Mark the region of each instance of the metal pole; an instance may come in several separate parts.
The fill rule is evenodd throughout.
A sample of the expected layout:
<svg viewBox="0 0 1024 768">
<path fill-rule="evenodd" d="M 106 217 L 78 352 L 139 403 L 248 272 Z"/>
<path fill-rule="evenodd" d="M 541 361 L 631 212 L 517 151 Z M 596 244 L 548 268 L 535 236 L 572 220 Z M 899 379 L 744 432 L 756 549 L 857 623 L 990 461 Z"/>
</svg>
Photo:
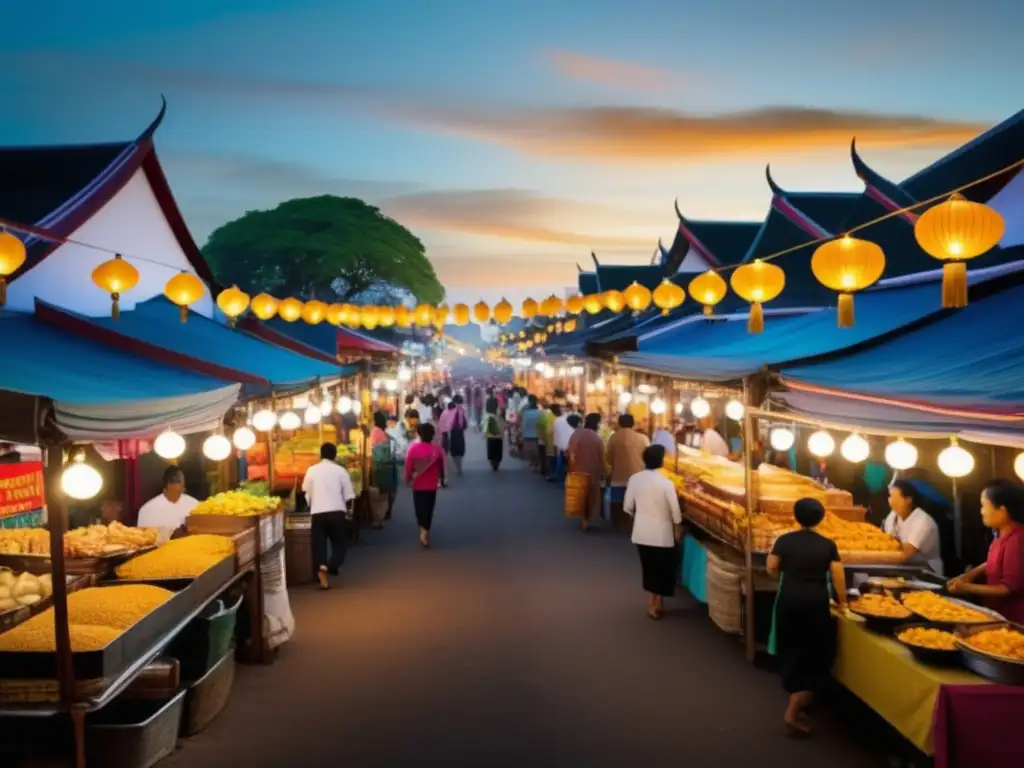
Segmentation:
<svg viewBox="0 0 1024 768">
<path fill-rule="evenodd" d="M 744 418 L 743 423 L 743 457 L 746 518 L 745 540 L 744 544 L 745 564 L 745 654 L 748 661 L 754 662 L 756 654 L 756 634 L 753 556 L 753 534 L 754 516 L 757 510 L 756 487 L 753 462 L 754 444 L 754 421 L 751 410 L 754 405 L 749 378 L 744 378 L 743 385 Z"/>
</svg>

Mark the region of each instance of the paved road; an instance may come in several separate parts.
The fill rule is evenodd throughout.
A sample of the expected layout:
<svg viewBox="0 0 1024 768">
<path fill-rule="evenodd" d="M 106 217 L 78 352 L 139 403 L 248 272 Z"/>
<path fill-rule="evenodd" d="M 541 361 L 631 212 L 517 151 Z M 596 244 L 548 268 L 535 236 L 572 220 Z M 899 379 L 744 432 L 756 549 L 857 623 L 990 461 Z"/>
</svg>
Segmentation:
<svg viewBox="0 0 1024 768">
<path fill-rule="evenodd" d="M 780 720 L 785 697 L 775 677 L 746 664 L 738 641 L 719 632 L 698 606 L 681 597 L 671 602 L 672 613 L 658 624 L 646 618 L 636 554 L 624 536 L 607 532 L 584 534 L 562 516 L 560 490 L 525 472 L 518 461 L 508 460 L 497 475 L 484 466 L 482 440 L 473 436 L 465 474 L 440 497 L 431 551 L 421 551 L 407 491 L 386 531 L 368 533 L 346 562 L 341 585 L 326 594 L 304 587 L 291 591 L 298 632 L 272 667 L 241 667 L 230 705 L 208 731 L 192 739 L 162 765 L 195 768 L 238 766 L 470 767 L 739 766 L 863 766 L 880 764 L 851 732 L 825 720 L 814 742 L 794 742 L 783 738 Z"/>
</svg>

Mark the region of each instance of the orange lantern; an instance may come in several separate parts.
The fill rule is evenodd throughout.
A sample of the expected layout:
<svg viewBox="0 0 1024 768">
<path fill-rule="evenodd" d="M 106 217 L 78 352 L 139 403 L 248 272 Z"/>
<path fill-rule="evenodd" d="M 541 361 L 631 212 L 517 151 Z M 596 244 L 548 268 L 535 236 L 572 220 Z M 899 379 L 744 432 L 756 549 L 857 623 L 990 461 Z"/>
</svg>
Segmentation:
<svg viewBox="0 0 1024 768">
<path fill-rule="evenodd" d="M 258 319 L 266 321 L 277 315 L 279 309 L 278 302 L 273 296 L 265 293 L 261 293 L 254 297 L 250 304 L 250 310 Z"/>
<path fill-rule="evenodd" d="M 584 309 L 584 298 L 578 295 L 575 295 L 566 300 L 565 305 L 565 312 L 572 314 L 580 314 Z"/>
<path fill-rule="evenodd" d="M 636 281 L 634 281 L 623 293 L 626 304 L 635 313 L 640 313 L 647 309 L 652 300 L 652 292 L 647 288 Z"/>
<path fill-rule="evenodd" d="M 26 262 L 27 252 L 22 240 L 14 234 L 4 231 L 0 231 L 0 308 L 6 304 L 6 278 L 15 273 Z"/>
<path fill-rule="evenodd" d="M 324 321 L 327 313 L 328 307 L 324 302 L 315 299 L 307 302 L 303 308 L 302 313 L 302 319 L 309 324 L 316 325 Z"/>
<path fill-rule="evenodd" d="M 290 323 L 296 321 L 302 316 L 303 302 L 297 299 L 289 297 L 281 301 L 278 306 L 278 316 L 283 320 Z"/>
<path fill-rule="evenodd" d="M 746 301 L 750 302 L 751 306 L 748 323 L 749 333 L 762 333 L 764 325 L 763 303 L 773 300 L 781 293 L 785 285 L 785 273 L 779 266 L 758 259 L 750 263 L 741 265 L 732 274 L 730 282 L 734 292 Z"/>
<path fill-rule="evenodd" d="M 689 285 L 689 294 L 703 305 L 703 313 L 708 316 L 713 314 L 715 306 L 723 300 L 727 292 L 727 286 L 725 281 L 716 271 L 708 271 L 692 279 Z"/>
<path fill-rule="evenodd" d="M 685 301 L 685 293 L 682 288 L 666 278 L 656 287 L 652 295 L 653 303 L 662 310 L 662 316 L 668 315 L 674 309 L 680 306 Z"/>
<path fill-rule="evenodd" d="M 811 260 L 811 270 L 818 281 L 828 288 L 839 292 L 838 305 L 838 325 L 841 329 L 854 326 L 854 304 L 853 293 L 871 286 L 883 275 L 886 261 L 883 250 L 876 243 L 847 235 L 822 244 L 815 251 Z"/>
<path fill-rule="evenodd" d="M 187 322 L 189 306 L 199 300 L 205 292 L 205 286 L 199 278 L 189 272 L 180 272 L 167 282 L 164 289 L 164 295 L 173 303 L 179 306 L 181 322 Z"/>
<path fill-rule="evenodd" d="M 347 327 L 354 329 L 360 328 L 361 323 L 361 312 L 360 307 L 352 304 L 343 304 L 342 321 Z"/>
<path fill-rule="evenodd" d="M 533 298 L 528 298 L 523 303 L 521 309 L 522 318 L 531 319 L 539 313 L 540 309 L 538 303 Z"/>
<path fill-rule="evenodd" d="M 94 284 L 111 295 L 112 305 L 112 318 L 119 319 L 119 304 L 120 294 L 131 289 L 136 286 L 139 280 L 139 272 L 135 267 L 123 260 L 121 255 L 117 254 L 114 259 L 104 262 L 94 269 L 91 276 Z"/>
<path fill-rule="evenodd" d="M 250 296 L 237 288 L 237 285 L 230 288 L 226 289 L 218 294 L 216 302 L 221 311 L 229 318 L 229 325 L 234 326 L 237 319 L 240 316 L 248 309 L 250 301 Z"/>
<path fill-rule="evenodd" d="M 373 306 L 364 306 L 360 309 L 359 316 L 361 325 L 370 331 L 378 326 L 378 314 L 377 307 Z"/>
<path fill-rule="evenodd" d="M 394 326 L 396 322 L 396 313 L 395 308 L 388 306 L 382 306 L 377 308 L 378 310 L 377 315 L 378 323 L 381 327 L 388 328 Z"/>
<path fill-rule="evenodd" d="M 455 324 L 459 326 L 466 326 L 470 321 L 471 310 L 468 305 L 460 303 L 453 306 L 453 319 Z"/>
<path fill-rule="evenodd" d="M 506 299 L 502 298 L 502 300 L 494 307 L 493 314 L 495 322 L 502 325 L 508 324 L 512 320 L 513 314 L 513 307 Z"/>
<path fill-rule="evenodd" d="M 347 317 L 344 304 L 338 303 L 333 303 L 328 306 L 326 313 L 326 319 L 328 323 L 334 326 L 339 326 L 344 322 Z"/>
<path fill-rule="evenodd" d="M 577 327 L 577 321 L 574 317 L 565 321 L 563 325 L 563 331 L 566 333 L 570 333 L 574 331 Z"/>
<path fill-rule="evenodd" d="M 606 292 L 602 296 L 602 300 L 605 307 L 609 310 L 616 313 L 621 312 L 625 306 L 625 298 L 622 293 L 616 290 L 611 290 Z"/>
<path fill-rule="evenodd" d="M 423 327 L 428 327 L 433 324 L 434 310 L 429 304 L 419 304 L 415 310 L 415 321 L 418 326 Z"/>
<path fill-rule="evenodd" d="M 475 321 L 480 324 L 485 324 L 489 322 L 490 318 L 490 308 L 485 302 L 481 301 L 473 306 L 473 316 Z"/>
<path fill-rule="evenodd" d="M 551 295 L 541 303 L 540 309 L 542 314 L 548 317 L 553 317 L 562 312 L 564 305 L 561 299 L 554 295 Z"/>
<path fill-rule="evenodd" d="M 440 331 L 443 331 L 447 321 L 449 313 L 449 309 L 446 305 L 438 306 L 434 312 L 433 323 L 436 329 Z"/>
<path fill-rule="evenodd" d="M 413 312 L 403 305 L 399 305 L 395 310 L 395 324 L 400 328 L 410 328 L 414 323 L 415 318 L 414 317 Z"/>
<path fill-rule="evenodd" d="M 599 294 L 591 294 L 583 297 L 584 307 L 585 311 L 592 315 L 600 313 L 604 307 L 602 296 Z"/>
<path fill-rule="evenodd" d="M 967 200 L 962 195 L 954 194 L 950 199 L 927 210 L 919 217 L 914 226 L 915 237 L 918 243 L 930 256 L 943 262 L 942 303 L 943 308 L 961 308 L 967 306 L 968 299 L 966 269 L 966 261 L 984 254 L 999 243 L 1005 231 L 1005 223 L 1003 217 L 989 206 Z"/>
</svg>

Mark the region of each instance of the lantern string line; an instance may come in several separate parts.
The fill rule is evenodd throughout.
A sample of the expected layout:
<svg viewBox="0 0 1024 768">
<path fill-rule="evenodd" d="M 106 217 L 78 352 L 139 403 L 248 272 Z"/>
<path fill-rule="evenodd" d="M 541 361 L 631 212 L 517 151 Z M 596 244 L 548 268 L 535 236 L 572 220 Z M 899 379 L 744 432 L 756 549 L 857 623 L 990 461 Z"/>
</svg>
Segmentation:
<svg viewBox="0 0 1024 768">
<path fill-rule="evenodd" d="M 115 256 L 119 255 L 125 260 L 142 262 L 166 268 L 178 272 L 182 271 L 180 267 L 156 260 L 94 244 L 71 237 L 60 236 L 46 229 L 3 218 L 0 218 L 0 229 L 7 229 L 53 242 L 74 245 Z M 1024 166 L 1024 156 L 1016 161 L 998 170 L 922 201 L 889 211 L 877 217 L 845 230 L 843 234 L 848 235 L 865 229 L 887 220 L 948 199 L 950 196 L 967 190 Z M 758 258 L 762 262 L 768 262 L 810 246 L 830 241 L 843 236 L 830 234 L 789 247 Z M 721 273 L 736 269 L 745 265 L 741 263 L 714 268 L 706 271 Z"/>
</svg>

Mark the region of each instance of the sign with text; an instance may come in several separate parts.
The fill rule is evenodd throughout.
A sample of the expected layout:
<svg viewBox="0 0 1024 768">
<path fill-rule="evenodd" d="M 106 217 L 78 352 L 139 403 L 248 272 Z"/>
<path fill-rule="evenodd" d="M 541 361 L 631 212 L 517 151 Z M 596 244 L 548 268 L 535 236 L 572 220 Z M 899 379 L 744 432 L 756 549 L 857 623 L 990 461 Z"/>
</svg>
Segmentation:
<svg viewBox="0 0 1024 768">
<path fill-rule="evenodd" d="M 0 464 L 0 519 L 42 508 L 44 501 L 42 466 L 41 462 L 23 462 L 12 464 Z"/>
</svg>

